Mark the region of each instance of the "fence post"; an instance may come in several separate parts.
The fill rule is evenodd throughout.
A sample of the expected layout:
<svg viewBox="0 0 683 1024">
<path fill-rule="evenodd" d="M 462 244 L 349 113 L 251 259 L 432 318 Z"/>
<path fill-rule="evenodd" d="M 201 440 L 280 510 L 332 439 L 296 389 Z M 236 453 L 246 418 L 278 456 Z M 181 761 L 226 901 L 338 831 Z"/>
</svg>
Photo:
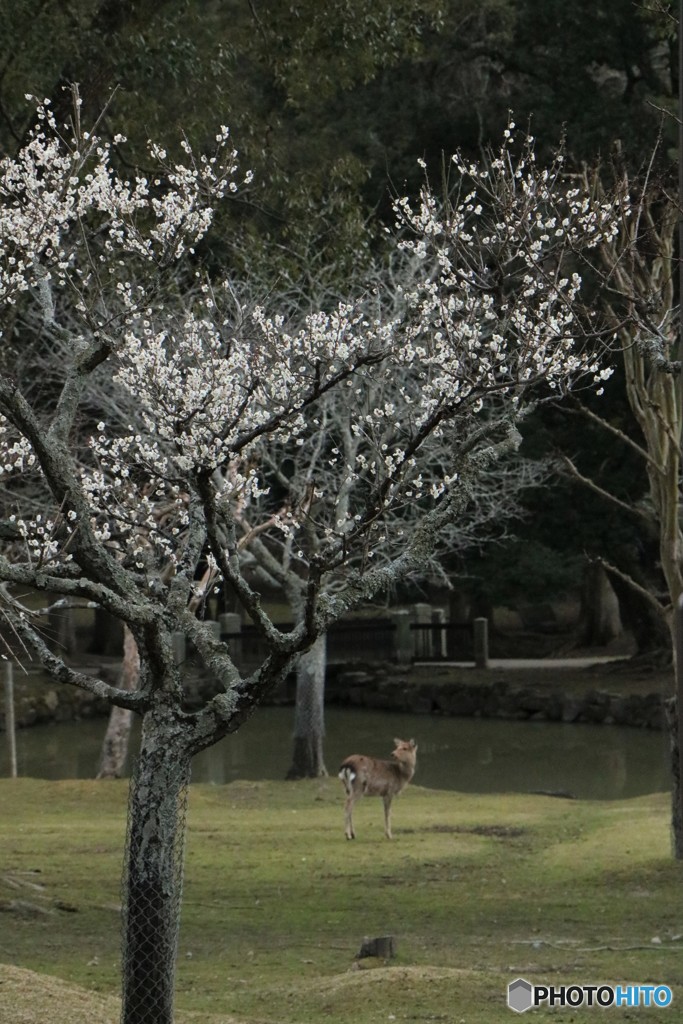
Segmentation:
<svg viewBox="0 0 683 1024">
<path fill-rule="evenodd" d="M 433 656 L 433 631 L 427 627 L 432 626 L 432 605 L 422 602 L 413 605 L 414 623 L 424 628 L 415 631 L 419 639 L 416 645 L 416 656 L 430 658 Z"/>
<path fill-rule="evenodd" d="M 488 619 L 483 617 L 473 619 L 474 658 L 476 667 L 485 669 L 488 668 L 489 657 L 488 638 Z"/>
<path fill-rule="evenodd" d="M 221 626 L 218 621 L 210 620 L 205 620 L 204 623 L 210 630 L 213 634 L 215 639 L 220 642 L 221 634 Z"/>
<path fill-rule="evenodd" d="M 10 773 L 10 778 L 17 778 L 16 730 L 15 726 L 14 703 L 13 668 L 13 663 L 9 660 L 5 662 L 4 685 L 5 720 L 5 731 L 7 736 L 9 749 Z"/>
<path fill-rule="evenodd" d="M 220 630 L 221 634 L 229 634 L 240 633 L 242 628 L 242 623 L 240 614 L 236 613 L 223 613 L 218 616 L 218 621 L 220 625 Z"/>
<path fill-rule="evenodd" d="M 446 660 L 448 656 L 448 639 L 446 627 L 433 630 L 435 644 L 434 645 L 437 652 L 437 656 L 442 659 Z M 432 611 L 432 623 L 436 626 L 441 627 L 445 627 L 446 621 L 446 614 L 444 608 L 437 608 Z"/>
<path fill-rule="evenodd" d="M 394 660 L 399 664 L 408 664 L 412 661 L 413 655 L 413 639 L 410 628 L 410 613 L 406 610 L 399 610 L 390 612 L 390 616 L 393 621 L 395 626 L 394 639 Z"/>
</svg>

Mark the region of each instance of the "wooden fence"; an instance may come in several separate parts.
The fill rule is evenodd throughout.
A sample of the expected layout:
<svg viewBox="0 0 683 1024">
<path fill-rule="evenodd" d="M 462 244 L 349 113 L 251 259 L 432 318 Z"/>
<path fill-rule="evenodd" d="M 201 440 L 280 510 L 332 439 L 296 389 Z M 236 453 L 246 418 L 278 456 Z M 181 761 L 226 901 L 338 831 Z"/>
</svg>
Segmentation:
<svg viewBox="0 0 683 1024">
<path fill-rule="evenodd" d="M 394 617 L 385 618 L 348 620 L 334 624 L 328 632 L 327 664 L 338 664 L 352 661 L 409 663 L 415 661 L 475 661 L 473 624 L 433 623 L 405 623 L 409 632 L 404 631 Z M 260 664 L 266 653 L 262 638 L 256 627 L 250 624 L 242 624 L 237 630 L 233 620 L 231 629 L 220 628 L 220 637 L 227 641 L 236 664 L 243 670 L 249 670 Z M 293 628 L 293 623 L 279 623 L 278 628 L 286 632 Z"/>
</svg>

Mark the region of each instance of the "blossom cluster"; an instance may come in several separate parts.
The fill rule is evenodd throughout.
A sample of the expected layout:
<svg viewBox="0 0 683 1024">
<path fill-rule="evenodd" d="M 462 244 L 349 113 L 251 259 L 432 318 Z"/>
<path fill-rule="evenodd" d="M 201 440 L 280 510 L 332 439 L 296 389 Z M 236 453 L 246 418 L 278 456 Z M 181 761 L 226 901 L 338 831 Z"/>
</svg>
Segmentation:
<svg viewBox="0 0 683 1024">
<path fill-rule="evenodd" d="M 391 341 L 391 327 L 369 321 L 351 305 L 341 305 L 331 312 L 308 315 L 299 329 L 290 333 L 282 317 L 269 318 L 260 306 L 255 309 L 250 322 L 235 333 L 228 322 L 209 319 L 206 307 L 202 317 L 191 311 L 160 327 L 144 316 L 125 335 L 115 354 L 116 370 L 112 379 L 128 393 L 140 411 L 147 432 L 163 444 L 178 469 L 188 471 L 193 467 L 211 470 L 223 467 L 238 456 L 245 458 L 262 432 L 289 441 L 305 426 L 301 408 L 309 401 L 368 358 L 381 358 Z"/>
<path fill-rule="evenodd" d="M 581 253 L 613 238 L 625 209 L 623 203 L 600 202 L 563 179 L 561 153 L 550 169 L 536 166 L 532 137 L 524 137 L 520 155 L 513 158 L 514 125 L 511 121 L 498 154 L 488 162 L 475 165 L 456 154 L 452 159 L 458 175 L 458 187 L 453 201 L 439 202 L 427 183 L 422 188 L 417 205 L 403 197 L 395 205 L 403 250 L 424 264 L 424 275 L 405 297 L 414 314 L 410 340 L 424 365 L 425 414 L 429 417 L 447 394 L 453 402 L 480 406 L 484 393 L 495 389 L 499 395 L 518 394 L 521 387 L 543 381 L 551 388 L 565 387 L 579 375 L 592 374 L 598 384 L 608 372 L 599 367 L 592 350 L 582 350 L 581 342 L 587 326 L 577 318 L 581 278 L 574 266 Z"/>
<path fill-rule="evenodd" d="M 82 470 L 81 483 L 90 507 L 90 526 L 96 538 L 132 569 L 154 572 L 161 565 L 174 565 L 181 545 L 181 538 L 189 522 L 187 495 L 162 477 L 163 461 L 145 467 L 144 462 L 137 465 L 130 456 L 135 449 L 135 439 L 123 439 L 121 444 L 111 446 L 125 453 L 125 464 L 116 463 L 114 453 L 108 451 L 102 434 L 90 441 L 94 452 L 102 456 L 99 470 Z M 112 456 L 108 463 L 106 455 Z"/>
<path fill-rule="evenodd" d="M 5 416 L 0 415 L 0 477 L 6 478 L 14 475 L 23 473 L 31 469 L 37 468 L 37 461 L 31 445 L 27 438 L 23 437 L 14 430 Z"/>
<path fill-rule="evenodd" d="M 531 138 L 524 138 L 517 157 L 512 124 L 496 157 L 475 165 L 454 156 L 457 188 L 449 201 L 439 200 L 426 183 L 417 200 L 398 199 L 396 244 L 407 270 L 394 295 L 371 294 L 286 318 L 257 304 L 245 318 L 225 315 L 219 285 L 206 286 L 183 302 L 158 300 L 144 273 L 180 256 L 208 229 L 214 204 L 237 188 L 237 157 L 224 127 L 218 132 L 215 154 L 196 158 L 184 142 L 185 162 L 173 164 L 160 146 L 149 146 L 158 175 L 123 178 L 115 170 L 111 147 L 90 134 L 59 131 L 48 104 L 42 104 L 37 127 L 19 156 L 0 163 L 0 301 L 9 306 L 22 291 L 39 302 L 41 286 L 65 287 L 56 316 L 68 309 L 65 379 L 74 368 L 83 345 L 106 329 L 109 341 L 97 369 L 117 416 L 97 415 L 92 397 L 82 418 L 71 423 L 77 483 L 93 536 L 136 572 L 155 572 L 177 560 L 200 497 L 209 486 L 225 524 L 246 513 L 258 528 L 274 530 L 294 558 L 321 544 L 337 546 L 337 558 L 370 557 L 384 545 L 401 545 L 408 526 L 457 484 L 457 453 L 494 435 L 498 418 L 510 420 L 536 388 L 562 389 L 582 374 L 599 383 L 606 375 L 586 341 L 593 331 L 581 308 L 580 255 L 613 238 L 619 220 L 610 201 L 596 202 L 563 177 L 561 158 L 549 169 L 536 166 Z M 80 522 L 72 509 L 57 507 L 47 517 L 21 517 L 21 538 L 40 558 L 68 560 L 78 549 Z M 0 422 L 0 473 L 11 476 L 36 468 L 35 443 Z"/>
<path fill-rule="evenodd" d="M 204 235 L 213 216 L 213 205 L 237 188 L 237 153 L 231 146 L 227 127 L 216 135 L 214 153 L 195 157 L 185 141 L 186 163 L 172 163 L 162 148 L 149 142 L 149 160 L 154 169 L 150 177 L 138 173 L 131 179 L 122 178 L 114 167 L 113 152 L 127 140 L 119 134 L 112 143 L 102 141 L 96 134 L 58 125 L 48 99 L 37 106 L 37 122 L 20 154 L 0 160 L 0 303 L 13 304 L 19 293 L 37 288 L 46 280 L 58 287 L 70 280 L 79 291 L 105 270 L 118 275 L 122 258 L 136 256 L 156 263 L 176 259 Z"/>
</svg>

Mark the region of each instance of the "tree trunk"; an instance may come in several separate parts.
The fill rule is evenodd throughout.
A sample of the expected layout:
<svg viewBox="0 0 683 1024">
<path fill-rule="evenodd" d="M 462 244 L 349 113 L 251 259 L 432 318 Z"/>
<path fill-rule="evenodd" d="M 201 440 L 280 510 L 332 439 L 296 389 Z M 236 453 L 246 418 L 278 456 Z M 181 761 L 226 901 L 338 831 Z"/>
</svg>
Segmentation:
<svg viewBox="0 0 683 1024">
<path fill-rule="evenodd" d="M 183 850 L 187 793 L 190 773 L 190 759 L 183 736 L 183 728 L 169 708 L 161 707 L 149 712 L 144 718 L 139 756 L 130 790 L 126 868 L 124 883 L 122 1024 L 172 1024 L 175 968 L 182 889 Z"/>
<path fill-rule="evenodd" d="M 103 742 L 97 779 L 119 778 L 123 775 L 128 751 L 130 732 L 132 724 L 133 714 L 130 710 L 112 706 L 108 725 Z M 120 688 L 130 691 L 137 689 L 139 683 L 140 661 L 136 643 L 128 627 L 124 626 L 123 660 L 119 684 Z"/>
<path fill-rule="evenodd" d="M 681 813 L 681 801 L 680 797 L 681 773 L 678 728 L 677 705 L 676 697 L 665 701 L 666 722 L 669 736 L 671 754 L 672 784 L 672 841 L 674 858 L 678 860 L 683 860 L 683 821 Z"/>
<path fill-rule="evenodd" d="M 321 635 L 310 649 L 300 656 L 297 669 L 297 678 L 293 757 L 292 764 L 287 774 L 287 779 L 312 778 L 327 775 L 324 763 L 323 745 L 324 737 L 324 695 L 327 643 L 326 635 Z"/>
<path fill-rule="evenodd" d="M 635 641 L 638 656 L 649 657 L 670 663 L 672 655 L 672 648 L 670 628 L 664 609 L 660 613 L 632 587 L 611 573 L 610 581 L 619 601 L 620 614 L 624 627 L 631 632 Z M 629 571 L 636 581 L 646 587 L 647 581 L 641 580 L 630 566 Z"/>
<path fill-rule="evenodd" d="M 605 646 L 621 634 L 623 629 L 619 611 L 619 602 L 605 570 L 599 562 L 592 561 L 587 564 L 584 575 L 582 594 L 582 617 L 584 629 L 584 643 L 589 646 Z"/>
</svg>

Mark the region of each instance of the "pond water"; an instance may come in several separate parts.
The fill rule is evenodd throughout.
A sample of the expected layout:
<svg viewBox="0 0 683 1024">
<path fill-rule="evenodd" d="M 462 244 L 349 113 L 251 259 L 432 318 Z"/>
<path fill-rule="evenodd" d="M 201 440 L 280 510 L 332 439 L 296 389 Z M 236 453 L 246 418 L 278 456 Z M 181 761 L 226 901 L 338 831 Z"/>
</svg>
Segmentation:
<svg viewBox="0 0 683 1024">
<path fill-rule="evenodd" d="M 625 798 L 669 789 L 668 749 L 664 733 L 608 726 L 454 718 L 330 708 L 327 712 L 326 764 L 331 774 L 349 753 L 366 753 L 382 757 L 391 754 L 393 737 L 415 738 L 419 747 L 415 785 L 475 793 L 545 791 L 564 791 L 580 798 L 603 799 Z M 192 781 L 222 784 L 238 779 L 283 779 L 290 764 L 293 708 L 267 707 L 258 711 L 240 731 L 194 758 Z M 96 771 L 106 719 L 35 726 L 17 732 L 17 755 L 19 775 L 40 778 L 90 778 Z M 4 737 L 0 736 L 0 774 L 8 775 L 8 756 Z"/>
</svg>

